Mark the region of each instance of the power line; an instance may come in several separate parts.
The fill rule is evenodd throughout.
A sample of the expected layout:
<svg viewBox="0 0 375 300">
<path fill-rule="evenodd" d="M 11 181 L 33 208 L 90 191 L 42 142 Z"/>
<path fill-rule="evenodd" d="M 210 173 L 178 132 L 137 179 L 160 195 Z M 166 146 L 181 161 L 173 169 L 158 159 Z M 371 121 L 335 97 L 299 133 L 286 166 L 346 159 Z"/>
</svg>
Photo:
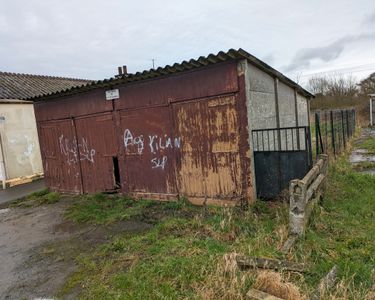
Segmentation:
<svg viewBox="0 0 375 300">
<path fill-rule="evenodd" d="M 356 73 L 365 71 L 369 71 L 374 70 L 375 72 L 375 63 L 367 63 L 369 64 L 365 64 L 351 67 L 340 68 L 324 71 L 307 74 L 303 74 L 299 77 L 309 77 L 317 75 L 329 74 L 332 73 L 345 74 Z"/>
</svg>

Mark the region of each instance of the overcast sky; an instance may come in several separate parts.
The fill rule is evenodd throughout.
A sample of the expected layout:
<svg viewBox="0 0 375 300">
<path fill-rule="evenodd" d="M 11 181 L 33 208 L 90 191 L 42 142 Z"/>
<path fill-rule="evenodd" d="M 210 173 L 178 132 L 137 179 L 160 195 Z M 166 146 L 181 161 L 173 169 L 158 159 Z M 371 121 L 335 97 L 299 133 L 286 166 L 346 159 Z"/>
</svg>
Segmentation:
<svg viewBox="0 0 375 300">
<path fill-rule="evenodd" d="M 117 72 L 117 66 L 126 64 L 130 73 L 151 68 L 153 58 L 157 67 L 233 48 L 243 48 L 293 79 L 306 80 L 310 74 L 335 70 L 362 78 L 375 70 L 375 0 L 369 0 L 239 0 L 191 1 L 173 0 L 145 1 L 113 0 L 0 0 L 0 70 L 5 71 L 95 79 L 110 78 Z"/>
</svg>

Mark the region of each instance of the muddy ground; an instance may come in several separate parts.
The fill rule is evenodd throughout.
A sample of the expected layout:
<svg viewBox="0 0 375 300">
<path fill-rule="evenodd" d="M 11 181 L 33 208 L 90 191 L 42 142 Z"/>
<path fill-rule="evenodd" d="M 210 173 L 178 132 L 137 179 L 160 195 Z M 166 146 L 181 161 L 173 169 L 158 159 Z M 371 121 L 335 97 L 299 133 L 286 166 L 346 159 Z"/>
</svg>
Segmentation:
<svg viewBox="0 0 375 300">
<path fill-rule="evenodd" d="M 113 235 L 126 231 L 141 231 L 152 226 L 140 221 L 117 222 L 109 226 L 80 225 L 64 219 L 64 212 L 71 203 L 72 199 L 64 199 L 58 203 L 28 208 L 10 208 L 0 210 L 0 299 L 20 299 L 53 298 L 62 287 L 68 275 L 76 269 L 75 257 L 80 253 L 107 241 Z M 74 291 L 65 299 L 74 299 L 80 291 Z"/>
</svg>

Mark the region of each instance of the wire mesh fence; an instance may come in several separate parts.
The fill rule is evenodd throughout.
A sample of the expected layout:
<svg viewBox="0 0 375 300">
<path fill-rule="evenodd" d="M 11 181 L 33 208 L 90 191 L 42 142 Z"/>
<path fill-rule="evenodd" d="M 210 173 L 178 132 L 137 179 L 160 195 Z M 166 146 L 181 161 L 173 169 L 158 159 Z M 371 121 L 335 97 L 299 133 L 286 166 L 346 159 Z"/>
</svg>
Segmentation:
<svg viewBox="0 0 375 300">
<path fill-rule="evenodd" d="M 356 113 L 354 109 L 349 109 L 345 110 L 333 110 L 315 111 L 315 121 L 314 132 L 315 136 L 314 143 L 316 156 L 323 153 L 327 154 L 331 153 L 335 156 L 342 152 L 346 148 L 348 141 L 355 133 L 356 119 Z"/>
</svg>

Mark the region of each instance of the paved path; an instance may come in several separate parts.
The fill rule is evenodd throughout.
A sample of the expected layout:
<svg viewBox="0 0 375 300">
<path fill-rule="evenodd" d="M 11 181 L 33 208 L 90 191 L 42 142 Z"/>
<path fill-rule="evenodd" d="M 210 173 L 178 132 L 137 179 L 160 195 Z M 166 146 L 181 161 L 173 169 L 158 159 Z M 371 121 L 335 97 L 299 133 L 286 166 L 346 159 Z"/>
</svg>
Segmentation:
<svg viewBox="0 0 375 300">
<path fill-rule="evenodd" d="M 6 206 L 10 202 L 16 200 L 36 191 L 41 190 L 45 188 L 45 184 L 43 179 L 42 179 L 29 183 L 15 186 L 4 190 L 0 189 L 0 208 L 2 208 Z"/>
<path fill-rule="evenodd" d="M 360 144 L 364 141 L 370 138 L 371 138 L 375 139 L 375 128 L 363 128 L 360 137 L 355 140 L 354 143 L 354 148 L 350 156 L 350 161 L 354 166 L 354 167 L 358 166 L 362 163 L 375 163 L 375 156 L 373 153 L 369 153 L 369 151 L 365 149 L 360 149 Z M 369 167 L 371 168 L 366 167 L 368 168 L 362 170 L 358 170 L 359 172 L 364 173 L 375 175 L 375 167 Z"/>
</svg>

